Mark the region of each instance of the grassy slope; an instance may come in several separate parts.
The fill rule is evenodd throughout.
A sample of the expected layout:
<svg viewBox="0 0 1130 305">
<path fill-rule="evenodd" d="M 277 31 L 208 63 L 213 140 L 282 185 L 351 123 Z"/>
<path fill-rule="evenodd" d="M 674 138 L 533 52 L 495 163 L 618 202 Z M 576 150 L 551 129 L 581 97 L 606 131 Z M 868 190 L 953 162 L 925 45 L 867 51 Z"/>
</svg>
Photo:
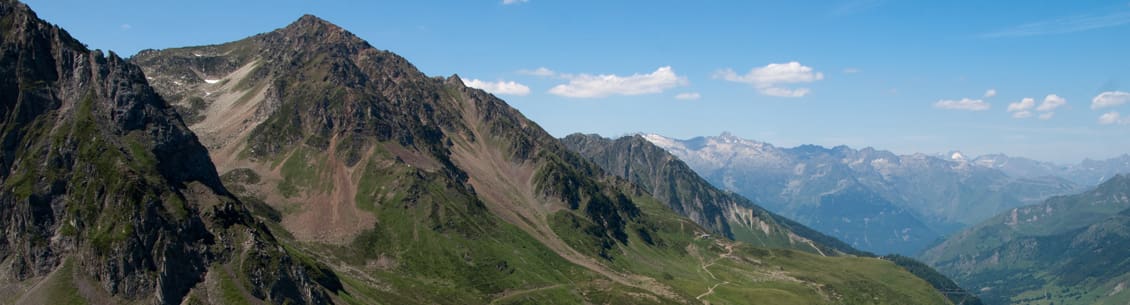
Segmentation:
<svg viewBox="0 0 1130 305">
<path fill-rule="evenodd" d="M 1093 190 L 1077 195 L 1054 197 L 1041 204 L 1014 209 L 958 234 L 923 254 L 922 258 L 967 287 L 982 290 L 982 298 L 989 304 L 1021 303 L 1036 304 L 1097 304 L 1125 298 L 1121 292 L 1115 293 L 1117 285 L 1126 285 L 1130 263 L 1124 249 L 1130 249 L 1130 218 L 1126 209 L 1130 204 L 1126 197 L 1130 184 L 1126 177 L 1116 177 Z"/>
</svg>

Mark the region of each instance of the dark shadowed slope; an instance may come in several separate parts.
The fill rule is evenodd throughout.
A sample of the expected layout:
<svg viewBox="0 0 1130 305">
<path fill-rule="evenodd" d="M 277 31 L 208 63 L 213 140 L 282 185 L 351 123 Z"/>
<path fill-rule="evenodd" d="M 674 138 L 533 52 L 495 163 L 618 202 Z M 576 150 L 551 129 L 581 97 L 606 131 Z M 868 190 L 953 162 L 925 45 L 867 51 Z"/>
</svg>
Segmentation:
<svg viewBox="0 0 1130 305">
<path fill-rule="evenodd" d="M 224 304 L 240 300 L 262 300 L 273 303 L 329 303 L 328 293 L 341 287 L 336 277 L 317 265 L 295 261 L 265 230 L 255 223 L 240 203 L 223 187 L 205 150 L 171 107 L 148 86 L 140 69 L 111 53 L 107 56 L 87 48 L 60 29 L 41 20 L 24 4 L 5 0 L 0 3 L 0 213 L 0 303 L 33 304 L 138 303 L 177 304 L 187 302 Z"/>
</svg>

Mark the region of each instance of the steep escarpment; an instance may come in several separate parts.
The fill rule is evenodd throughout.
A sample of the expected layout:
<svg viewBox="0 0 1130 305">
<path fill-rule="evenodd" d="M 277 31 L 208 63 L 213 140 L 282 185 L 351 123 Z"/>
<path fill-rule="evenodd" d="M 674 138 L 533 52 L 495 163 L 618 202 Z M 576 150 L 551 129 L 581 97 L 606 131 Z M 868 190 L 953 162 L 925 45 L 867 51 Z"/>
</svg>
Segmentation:
<svg viewBox="0 0 1130 305">
<path fill-rule="evenodd" d="M 169 105 L 147 85 L 141 69 L 111 53 L 89 50 L 64 31 L 39 19 L 26 5 L 13 1 L 0 1 L 0 158 L 0 281 L 6 296 L 5 303 L 120 302 L 178 304 L 189 298 L 206 303 L 222 303 L 221 290 L 229 288 L 244 292 L 241 298 L 280 303 L 328 303 L 326 285 L 340 285 L 331 274 L 317 279 L 309 274 L 322 269 L 294 261 L 224 188 L 207 153 Z M 244 280 L 235 284 L 221 286 L 214 278 L 223 275 Z"/>
</svg>

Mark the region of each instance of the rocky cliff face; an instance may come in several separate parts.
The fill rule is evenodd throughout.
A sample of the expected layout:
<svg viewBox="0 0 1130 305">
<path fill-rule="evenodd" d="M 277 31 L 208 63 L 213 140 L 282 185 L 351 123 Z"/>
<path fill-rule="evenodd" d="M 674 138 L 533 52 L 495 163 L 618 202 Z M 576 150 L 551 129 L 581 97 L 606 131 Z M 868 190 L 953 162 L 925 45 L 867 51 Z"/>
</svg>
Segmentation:
<svg viewBox="0 0 1130 305">
<path fill-rule="evenodd" d="M 209 289 L 218 267 L 233 264 L 241 267 L 226 272 L 248 281 L 238 288 L 254 298 L 275 302 L 327 303 L 326 290 L 307 275 L 308 268 L 291 260 L 274 242 L 273 237 L 254 222 L 238 200 L 224 188 L 205 149 L 170 106 L 146 83 L 141 69 L 115 55 L 89 50 L 62 30 L 37 18 L 27 6 L 13 1 L 0 1 L 0 148 L 0 278 L 17 303 L 54 303 L 69 299 L 85 299 L 100 303 L 125 301 L 176 305 L 190 298 L 204 302 L 219 301 L 219 289 Z"/>
</svg>

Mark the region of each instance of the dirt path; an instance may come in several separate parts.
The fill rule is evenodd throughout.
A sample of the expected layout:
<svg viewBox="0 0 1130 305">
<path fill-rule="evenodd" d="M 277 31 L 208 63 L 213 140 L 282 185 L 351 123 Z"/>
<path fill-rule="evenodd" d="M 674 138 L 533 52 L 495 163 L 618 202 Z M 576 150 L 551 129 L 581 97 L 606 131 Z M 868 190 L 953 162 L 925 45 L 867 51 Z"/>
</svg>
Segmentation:
<svg viewBox="0 0 1130 305">
<path fill-rule="evenodd" d="M 709 288 L 708 291 L 696 297 L 696 299 L 701 300 L 702 298 L 714 293 L 715 288 L 716 288 L 721 285 L 729 284 L 731 282 L 725 281 L 724 282 L 718 283 Z M 709 302 L 704 300 L 704 304 L 709 304 Z"/>
<path fill-rule="evenodd" d="M 496 304 L 500 301 L 522 295 L 547 290 L 559 288 L 565 286 L 562 284 L 553 285 L 521 290 L 511 290 L 505 291 L 495 298 L 490 304 Z"/>
</svg>

